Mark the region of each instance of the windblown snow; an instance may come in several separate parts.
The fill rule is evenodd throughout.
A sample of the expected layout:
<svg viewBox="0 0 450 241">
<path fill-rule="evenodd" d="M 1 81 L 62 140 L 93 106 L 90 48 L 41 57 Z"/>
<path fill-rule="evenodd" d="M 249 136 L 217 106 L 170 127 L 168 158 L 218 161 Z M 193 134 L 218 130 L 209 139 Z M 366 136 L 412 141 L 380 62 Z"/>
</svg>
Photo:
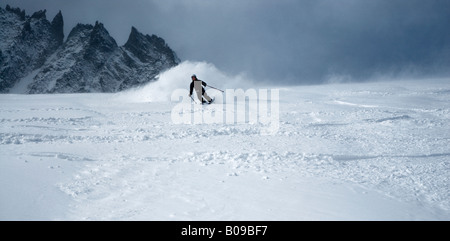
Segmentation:
<svg viewBox="0 0 450 241">
<path fill-rule="evenodd" d="M 173 124 L 171 112 L 176 103 L 169 100 L 175 88 L 187 88 L 193 73 L 209 84 L 221 88 L 237 88 L 239 82 L 247 84 L 244 88 L 256 88 L 242 76 L 227 76 L 212 65 L 204 63 L 185 62 L 160 75 L 159 80 L 141 88 L 115 94 L 0 95 L 0 184 L 0 220 L 450 220 L 449 178 L 450 164 L 450 79 L 321 85 L 315 86 L 279 87 L 280 101 L 279 131 L 272 135 L 262 135 L 260 123 Z M 206 88 L 209 94 L 217 97 L 223 93 Z"/>
</svg>

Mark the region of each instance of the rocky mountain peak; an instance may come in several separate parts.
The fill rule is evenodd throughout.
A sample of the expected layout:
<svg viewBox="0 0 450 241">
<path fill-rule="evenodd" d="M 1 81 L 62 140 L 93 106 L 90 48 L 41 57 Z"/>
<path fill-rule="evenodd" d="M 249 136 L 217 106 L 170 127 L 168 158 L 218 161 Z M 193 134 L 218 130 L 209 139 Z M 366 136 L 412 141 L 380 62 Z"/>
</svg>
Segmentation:
<svg viewBox="0 0 450 241">
<path fill-rule="evenodd" d="M 108 52 L 112 51 L 116 48 L 118 47 L 118 46 L 115 40 L 111 37 L 109 33 L 105 28 L 103 24 L 97 21 L 94 26 L 91 34 L 90 41 L 89 43 L 91 47 L 103 52 Z"/>
<path fill-rule="evenodd" d="M 155 35 L 149 36 L 141 33 L 134 27 L 132 27 L 128 40 L 123 47 L 138 57 L 140 61 L 145 62 L 154 62 L 163 57 L 172 64 L 176 65 L 179 61 L 176 55 L 165 42 L 163 39 Z"/>
<path fill-rule="evenodd" d="M 8 5 L 7 4 L 5 10 L 9 12 L 14 13 L 21 18 L 19 19 L 23 21 L 25 20 L 25 10 L 21 10 L 20 8 L 12 8 Z"/>
<path fill-rule="evenodd" d="M 55 36 L 57 41 L 61 44 L 63 43 L 64 37 L 64 24 L 63 17 L 61 11 L 58 12 L 58 13 L 53 19 L 51 23 L 52 28 L 54 36 Z"/>
<path fill-rule="evenodd" d="M 41 67 L 46 61 L 61 45 L 63 41 L 62 29 L 63 29 L 62 15 L 56 17 L 55 24 L 50 23 L 46 18 L 46 10 L 37 11 L 30 16 L 25 16 L 25 11 L 7 6 L 6 10 L 0 9 L 0 35 L 1 39 L 0 50 L 0 92 L 7 92 L 17 84 L 21 79 L 25 77 L 33 71 Z"/>
<path fill-rule="evenodd" d="M 32 14 L 31 18 L 38 19 L 46 19 L 46 10 L 41 10 L 39 11 L 38 11 Z"/>
<path fill-rule="evenodd" d="M 128 41 L 124 46 L 120 47 L 102 23 L 97 21 L 94 25 L 86 24 L 77 24 L 70 32 L 64 43 L 64 23 L 61 11 L 60 10 L 50 23 L 46 18 L 46 10 L 36 12 L 30 17 L 25 15 L 24 11 L 8 7 L 9 11 L 0 8 L 0 36 L 3 40 L 0 44 L 0 93 L 7 93 L 11 91 L 15 93 L 69 93 L 92 92 L 115 92 L 141 85 L 154 80 L 159 73 L 178 64 L 179 60 L 163 39 L 155 35 L 144 35 L 133 26 Z"/>
</svg>

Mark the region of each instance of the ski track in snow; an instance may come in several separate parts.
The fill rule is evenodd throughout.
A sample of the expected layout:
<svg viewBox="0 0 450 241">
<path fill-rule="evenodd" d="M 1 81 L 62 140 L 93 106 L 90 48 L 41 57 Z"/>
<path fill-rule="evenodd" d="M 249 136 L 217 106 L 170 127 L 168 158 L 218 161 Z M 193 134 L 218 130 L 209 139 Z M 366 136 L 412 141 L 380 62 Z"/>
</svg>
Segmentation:
<svg viewBox="0 0 450 241">
<path fill-rule="evenodd" d="M 0 219 L 151 220 L 325 220 L 431 219 L 446 220 L 450 218 L 449 176 L 450 166 L 450 85 L 444 81 L 424 84 L 417 82 L 351 84 L 299 87 L 280 90 L 280 128 L 277 134 L 272 136 L 261 135 L 261 125 L 248 123 L 232 124 L 176 125 L 171 122 L 171 110 L 175 103 L 168 102 L 142 103 L 124 102 L 114 94 L 43 95 L 0 95 L 0 149 L 2 153 L 0 178 L 6 187 L 1 192 L 3 211 L 17 205 L 21 208 L 37 205 L 42 212 L 26 213 L 10 211 L 0 214 Z M 14 197 L 4 198 L 8 195 L 25 196 L 13 190 L 27 190 L 29 183 L 18 178 L 28 178 L 22 173 L 11 179 L 22 168 L 27 174 L 40 170 L 45 177 L 34 174 L 29 178 L 42 183 L 42 187 L 29 198 L 13 205 Z M 49 212 L 42 199 L 56 197 L 55 200 L 62 200 L 55 212 Z M 387 202 L 377 210 L 371 210 L 373 200 Z M 33 197 L 43 190 L 48 190 L 46 195 Z"/>
</svg>

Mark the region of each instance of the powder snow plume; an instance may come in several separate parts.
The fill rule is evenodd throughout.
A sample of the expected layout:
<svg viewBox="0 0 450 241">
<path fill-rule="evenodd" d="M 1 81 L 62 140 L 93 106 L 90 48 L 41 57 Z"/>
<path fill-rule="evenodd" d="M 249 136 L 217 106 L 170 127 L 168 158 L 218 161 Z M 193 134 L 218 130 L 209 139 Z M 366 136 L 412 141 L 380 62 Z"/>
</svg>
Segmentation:
<svg viewBox="0 0 450 241">
<path fill-rule="evenodd" d="M 189 90 L 189 86 L 191 82 L 191 76 L 194 74 L 201 80 L 205 81 L 209 85 L 223 90 L 233 88 L 241 88 L 243 89 L 251 87 L 252 81 L 247 78 L 243 74 L 235 76 L 231 76 L 217 69 L 213 64 L 204 62 L 198 62 L 184 61 L 178 65 L 160 74 L 157 81 L 148 84 L 142 87 L 132 89 L 118 94 L 117 97 L 130 102 L 153 102 L 170 101 L 170 98 L 173 91 L 177 89 L 184 89 Z M 206 87 L 207 93 L 217 94 L 217 91 Z"/>
</svg>

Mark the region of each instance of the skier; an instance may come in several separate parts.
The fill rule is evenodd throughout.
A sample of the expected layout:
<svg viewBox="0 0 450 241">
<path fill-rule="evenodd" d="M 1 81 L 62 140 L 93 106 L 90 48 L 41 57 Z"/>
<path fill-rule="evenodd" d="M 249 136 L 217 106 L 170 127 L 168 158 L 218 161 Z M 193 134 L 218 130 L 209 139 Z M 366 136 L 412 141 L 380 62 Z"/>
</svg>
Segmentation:
<svg viewBox="0 0 450 241">
<path fill-rule="evenodd" d="M 197 78 L 195 74 L 191 76 L 192 81 L 190 85 L 190 92 L 189 97 L 191 97 L 193 92 L 193 89 L 195 89 L 197 96 L 201 103 L 208 103 L 208 104 L 212 103 L 213 99 L 208 96 L 203 87 L 203 86 L 206 87 L 207 85 L 205 82 L 198 79 Z M 203 100 L 203 96 L 206 100 L 207 101 Z"/>
</svg>

